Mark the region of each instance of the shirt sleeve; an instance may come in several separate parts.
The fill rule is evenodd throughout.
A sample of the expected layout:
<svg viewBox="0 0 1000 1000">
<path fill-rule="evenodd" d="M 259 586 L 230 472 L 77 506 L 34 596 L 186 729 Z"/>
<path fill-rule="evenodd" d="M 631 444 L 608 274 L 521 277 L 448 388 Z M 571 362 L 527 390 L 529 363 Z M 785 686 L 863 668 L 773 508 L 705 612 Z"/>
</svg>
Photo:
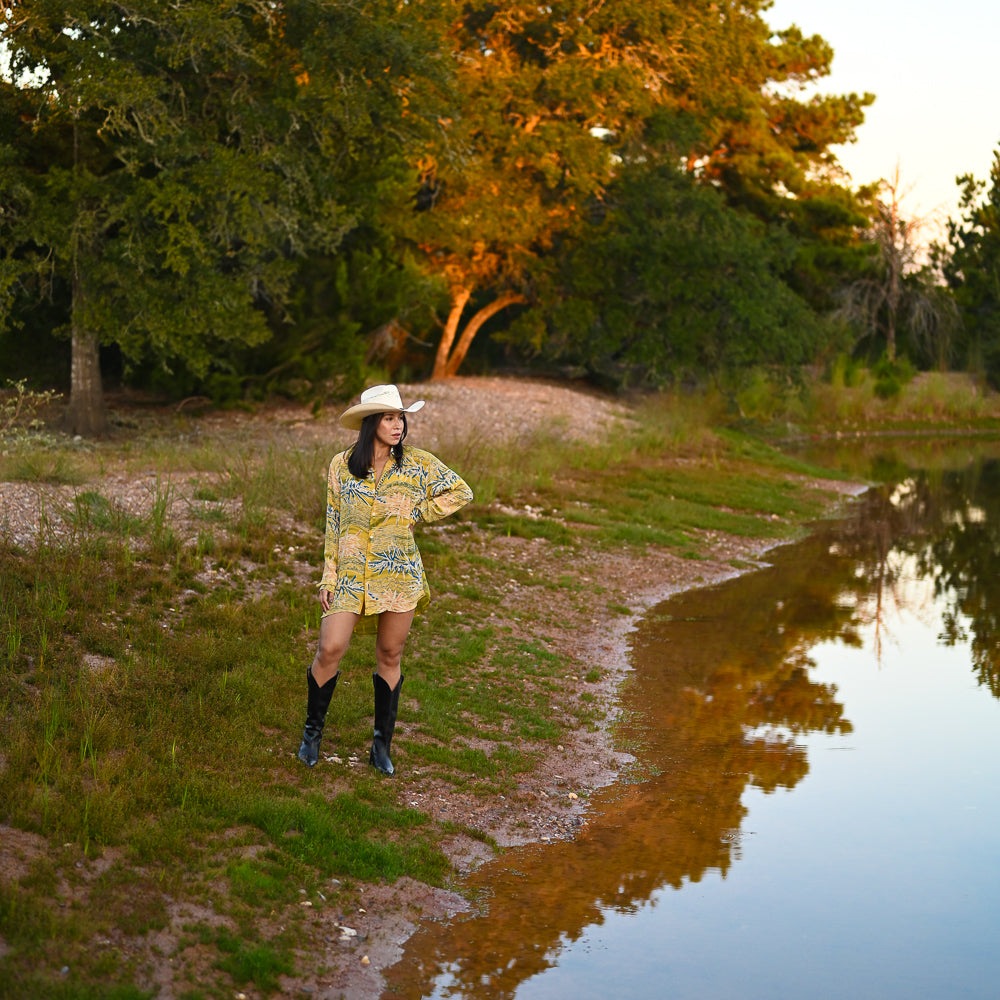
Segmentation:
<svg viewBox="0 0 1000 1000">
<path fill-rule="evenodd" d="M 340 529 L 340 487 L 338 471 L 338 456 L 333 459 L 329 468 L 327 487 L 327 501 L 324 552 L 324 570 L 319 586 L 320 590 L 334 591 L 337 581 L 337 558 Z"/>
<path fill-rule="evenodd" d="M 473 493 L 467 484 L 454 472 L 431 455 L 427 471 L 426 484 L 426 494 L 415 507 L 413 513 L 415 522 L 430 522 L 439 520 L 459 510 L 473 499 Z"/>
</svg>

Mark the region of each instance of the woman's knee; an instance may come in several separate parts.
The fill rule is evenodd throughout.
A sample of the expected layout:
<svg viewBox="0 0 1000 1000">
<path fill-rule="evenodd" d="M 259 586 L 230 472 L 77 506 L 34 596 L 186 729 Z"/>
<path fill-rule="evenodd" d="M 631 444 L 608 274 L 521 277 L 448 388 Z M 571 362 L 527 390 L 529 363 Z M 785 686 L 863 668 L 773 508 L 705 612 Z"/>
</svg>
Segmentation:
<svg viewBox="0 0 1000 1000">
<path fill-rule="evenodd" d="M 401 661 L 403 651 L 405 644 L 405 638 L 403 641 L 395 642 L 380 641 L 376 643 L 376 655 L 377 661 L 381 664 L 389 666 L 398 666 Z"/>
<path fill-rule="evenodd" d="M 326 668 L 333 668 L 337 666 L 345 654 L 349 646 L 349 642 L 338 641 L 333 639 L 318 642 L 316 657 L 320 665 Z"/>
<path fill-rule="evenodd" d="M 339 613 L 334 615 L 326 616 L 321 621 L 319 638 L 316 655 L 317 660 L 322 667 L 333 668 L 337 666 L 349 647 L 353 632 L 358 616 L 353 614 Z"/>
<path fill-rule="evenodd" d="M 322 667 L 332 669 L 338 666 L 340 661 L 346 653 L 349 646 L 351 636 L 336 632 L 328 632 L 322 631 L 317 646 L 316 659 Z"/>
</svg>

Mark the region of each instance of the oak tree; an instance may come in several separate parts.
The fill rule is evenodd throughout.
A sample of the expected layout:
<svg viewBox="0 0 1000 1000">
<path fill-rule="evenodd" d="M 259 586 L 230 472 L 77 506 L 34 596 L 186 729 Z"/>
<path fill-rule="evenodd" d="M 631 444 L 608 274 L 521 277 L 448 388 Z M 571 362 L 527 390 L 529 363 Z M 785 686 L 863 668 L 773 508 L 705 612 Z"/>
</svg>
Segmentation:
<svg viewBox="0 0 1000 1000">
<path fill-rule="evenodd" d="M 606 192 L 604 217 L 589 224 L 572 245 L 565 248 L 545 307 L 522 319 L 509 333 L 553 361 L 578 367 L 594 378 L 613 384 L 660 384 L 688 377 L 729 376 L 757 365 L 792 365 L 810 361 L 816 349 L 820 325 L 808 306 L 781 277 L 795 249 L 794 241 L 769 232 L 759 220 L 728 205 L 721 192 L 699 185 L 677 167 L 664 164 L 652 171 L 638 166 L 625 171 Z"/>
<path fill-rule="evenodd" d="M 10 67 L 0 97 L 7 129 L 0 141 L 0 226 L 7 251 L 0 262 L 5 303 L 31 291 L 68 298 L 72 370 L 68 427 L 84 434 L 104 429 L 98 345 L 116 343 L 126 358 L 205 372 L 234 345 L 254 345 L 270 336 L 267 315 L 280 317 L 291 295 L 298 261 L 309 253 L 333 252 L 358 219 L 344 192 L 360 172 L 377 179 L 380 160 L 397 146 L 414 66 L 425 54 L 394 20 L 395 5 L 374 0 L 359 4 L 316 0 L 182 0 L 166 5 L 153 0 L 5 0 L 0 10 Z"/>
</svg>

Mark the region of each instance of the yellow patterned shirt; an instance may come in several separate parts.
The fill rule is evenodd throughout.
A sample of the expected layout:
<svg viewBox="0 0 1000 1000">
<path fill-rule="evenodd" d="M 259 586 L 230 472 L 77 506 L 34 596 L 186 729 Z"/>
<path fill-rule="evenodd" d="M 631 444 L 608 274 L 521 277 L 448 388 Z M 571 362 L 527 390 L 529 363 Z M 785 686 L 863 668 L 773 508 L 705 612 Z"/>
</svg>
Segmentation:
<svg viewBox="0 0 1000 1000">
<path fill-rule="evenodd" d="M 413 524 L 438 520 L 460 509 L 473 498 L 467 483 L 430 453 L 405 446 L 399 466 L 390 455 L 377 484 L 372 469 L 364 479 L 356 479 L 347 468 L 349 450 L 336 455 L 329 466 L 323 575 L 319 587 L 334 594 L 327 614 L 346 611 L 363 615 L 356 629 L 368 633 L 377 629 L 377 615 L 384 611 L 422 610 L 430 601 L 430 592 L 412 530 Z"/>
</svg>

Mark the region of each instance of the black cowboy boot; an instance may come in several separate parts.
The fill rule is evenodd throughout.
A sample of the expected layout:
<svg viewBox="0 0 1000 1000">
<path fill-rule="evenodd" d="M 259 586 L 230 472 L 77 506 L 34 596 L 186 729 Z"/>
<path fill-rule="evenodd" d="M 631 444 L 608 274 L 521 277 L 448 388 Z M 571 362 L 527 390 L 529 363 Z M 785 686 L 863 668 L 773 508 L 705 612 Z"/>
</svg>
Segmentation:
<svg viewBox="0 0 1000 1000">
<path fill-rule="evenodd" d="M 340 674 L 339 671 L 321 687 L 315 682 L 310 666 L 307 670 L 307 681 L 308 691 L 306 720 L 298 756 L 304 763 L 312 767 L 318 762 L 319 746 L 329 705 Z"/>
<path fill-rule="evenodd" d="M 386 681 L 376 673 L 373 675 L 374 693 L 374 729 L 373 742 L 370 753 L 370 764 L 383 773 L 389 775 L 394 774 L 394 767 L 390 757 L 391 743 L 396 721 L 400 691 L 403 680 L 402 674 L 394 690 L 390 689 Z"/>
</svg>

